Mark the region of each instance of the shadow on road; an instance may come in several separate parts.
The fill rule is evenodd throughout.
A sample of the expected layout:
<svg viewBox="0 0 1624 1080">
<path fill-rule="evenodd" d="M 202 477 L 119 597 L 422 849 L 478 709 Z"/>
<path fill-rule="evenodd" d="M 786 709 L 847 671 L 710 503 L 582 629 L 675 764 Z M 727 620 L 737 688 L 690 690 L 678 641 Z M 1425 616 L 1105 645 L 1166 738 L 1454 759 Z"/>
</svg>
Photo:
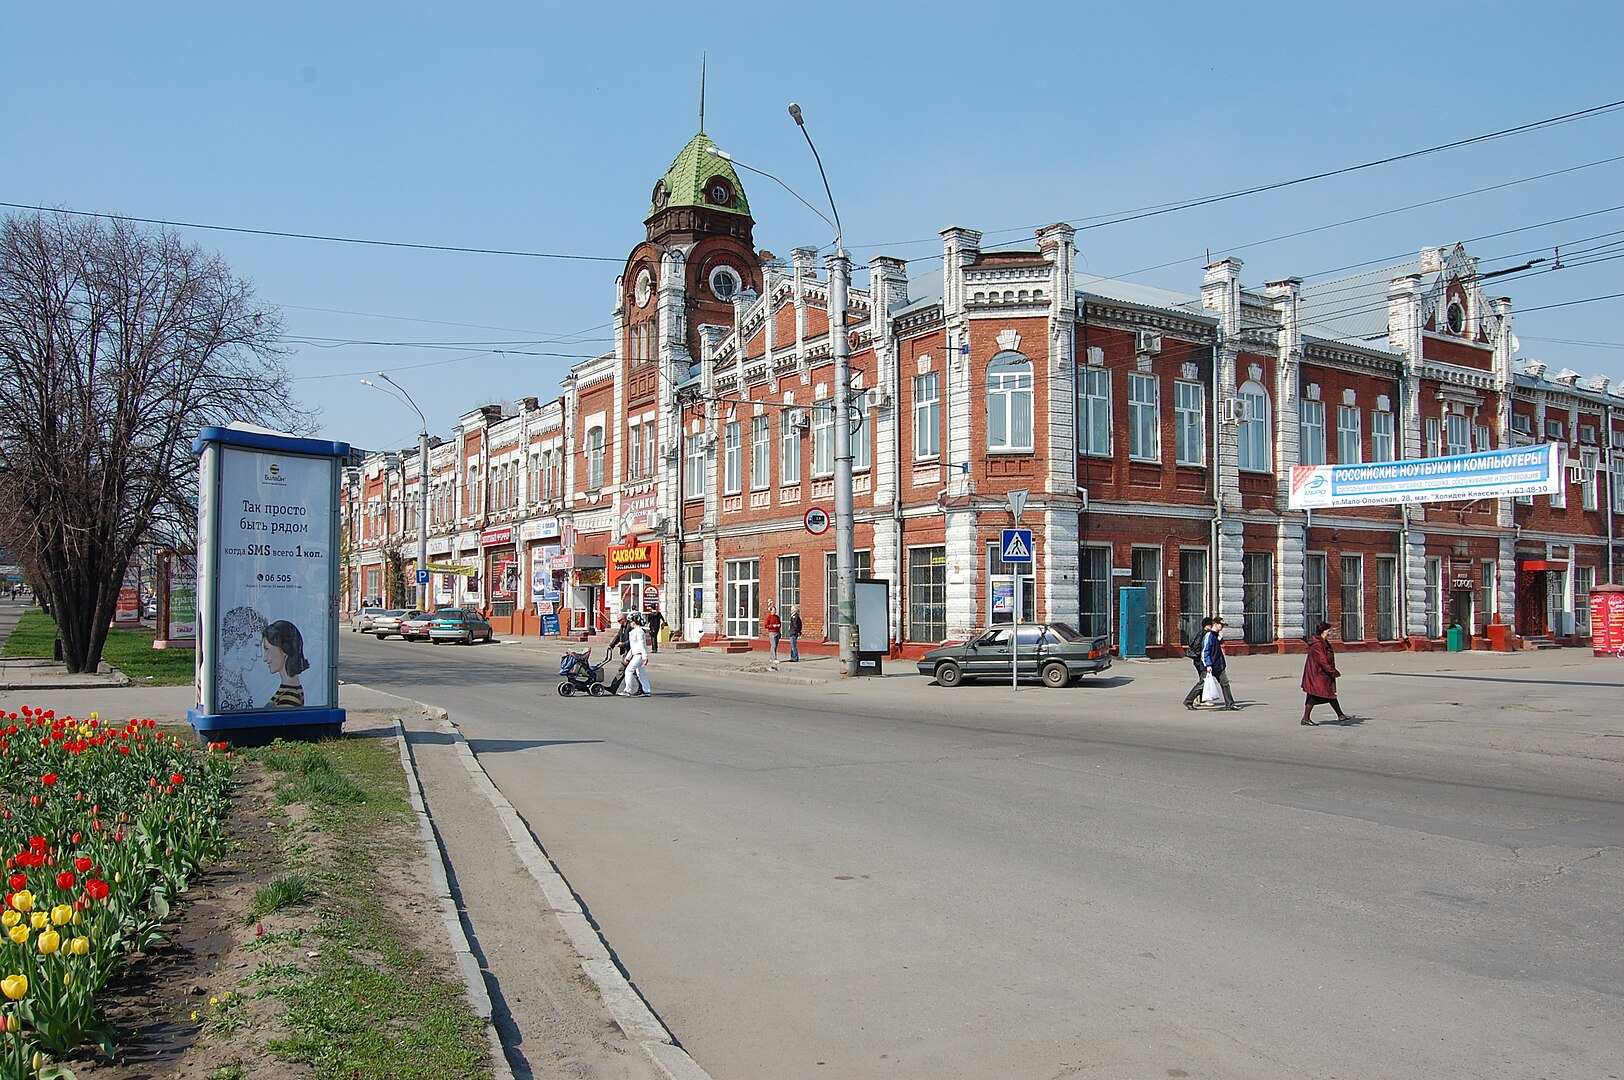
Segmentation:
<svg viewBox="0 0 1624 1080">
<path fill-rule="evenodd" d="M 1375 676 L 1385 676 L 1405 678 L 1445 680 L 1476 682 L 1499 682 L 1530 685 L 1549 685 L 1571 687 L 1624 688 L 1624 680 L 1616 682 L 1595 682 L 1559 679 L 1529 679 L 1500 676 L 1435 673 L 1385 672 L 1371 672 Z"/>
<path fill-rule="evenodd" d="M 545 747 L 601 744 L 603 740 L 568 739 L 552 740 L 497 739 L 487 740 L 469 739 L 468 746 L 474 754 L 513 752 Z"/>
</svg>

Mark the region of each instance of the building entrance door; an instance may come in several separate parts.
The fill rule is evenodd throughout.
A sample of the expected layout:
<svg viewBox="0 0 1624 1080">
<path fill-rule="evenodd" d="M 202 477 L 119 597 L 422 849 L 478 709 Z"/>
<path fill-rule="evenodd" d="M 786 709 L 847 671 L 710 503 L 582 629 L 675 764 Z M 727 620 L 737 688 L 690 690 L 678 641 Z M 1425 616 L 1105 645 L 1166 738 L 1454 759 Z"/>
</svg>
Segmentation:
<svg viewBox="0 0 1624 1080">
<path fill-rule="evenodd" d="M 1548 572 L 1544 570 L 1532 570 L 1524 568 L 1519 571 L 1516 601 L 1516 633 L 1523 638 L 1545 636 L 1548 632 L 1547 618 L 1548 604 L 1547 592 Z"/>
</svg>

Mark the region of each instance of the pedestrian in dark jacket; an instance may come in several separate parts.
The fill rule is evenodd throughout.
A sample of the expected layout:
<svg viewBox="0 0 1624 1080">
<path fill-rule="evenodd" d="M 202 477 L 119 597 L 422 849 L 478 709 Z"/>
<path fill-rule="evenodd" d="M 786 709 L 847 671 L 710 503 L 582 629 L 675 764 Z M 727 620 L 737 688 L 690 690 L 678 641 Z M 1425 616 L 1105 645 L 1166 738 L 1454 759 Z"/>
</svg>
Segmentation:
<svg viewBox="0 0 1624 1080">
<path fill-rule="evenodd" d="M 645 617 L 647 632 L 647 644 L 649 653 L 657 653 L 658 647 L 660 630 L 663 625 L 663 617 L 657 608 L 646 613 Z"/>
<path fill-rule="evenodd" d="M 1338 700 L 1336 681 L 1340 674 L 1336 666 L 1334 652 L 1330 640 L 1332 625 L 1323 621 L 1317 624 L 1314 636 L 1310 642 L 1301 683 L 1306 695 L 1304 710 L 1300 723 L 1304 726 L 1317 726 L 1310 714 L 1316 705 L 1329 703 L 1335 711 L 1338 723 L 1344 723 L 1350 718 L 1343 710 Z"/>
<path fill-rule="evenodd" d="M 789 640 L 790 650 L 790 662 L 799 662 L 798 640 L 803 631 L 803 623 L 798 606 L 792 606 L 789 617 L 784 626 L 785 633 Z"/>
<path fill-rule="evenodd" d="M 1219 683 L 1225 702 L 1221 708 L 1233 711 L 1238 709 L 1232 693 L 1227 675 L 1227 659 L 1224 653 L 1222 639 L 1225 623 L 1221 617 L 1213 617 L 1203 637 L 1200 664 L 1204 683 L 1206 675 L 1211 674 Z M 1193 700 L 1187 700 L 1187 705 L 1193 708 Z"/>
<path fill-rule="evenodd" d="M 608 648 L 612 651 L 617 650 L 622 657 L 626 656 L 630 647 L 629 641 L 631 625 L 627 615 L 621 614 L 616 634 L 610 640 Z"/>
<path fill-rule="evenodd" d="M 1197 709 L 1197 703 L 1202 695 L 1206 673 L 1202 658 L 1202 652 L 1205 646 L 1205 638 L 1213 620 L 1209 617 L 1204 617 L 1201 621 L 1201 630 L 1197 638 L 1190 646 L 1190 657 L 1194 667 L 1196 680 L 1194 685 L 1186 696 L 1183 703 L 1186 708 L 1193 711 Z"/>
</svg>

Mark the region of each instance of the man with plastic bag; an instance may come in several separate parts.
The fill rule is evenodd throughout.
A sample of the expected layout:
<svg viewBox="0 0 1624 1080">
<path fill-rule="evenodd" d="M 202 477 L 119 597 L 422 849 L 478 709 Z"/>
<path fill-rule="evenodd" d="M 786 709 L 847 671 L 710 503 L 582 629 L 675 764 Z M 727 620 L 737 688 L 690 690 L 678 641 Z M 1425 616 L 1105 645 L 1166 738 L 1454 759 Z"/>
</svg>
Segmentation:
<svg viewBox="0 0 1624 1080">
<path fill-rule="evenodd" d="M 1233 711 L 1237 709 L 1227 675 L 1227 662 L 1222 643 L 1224 620 L 1220 617 L 1213 617 L 1203 622 L 1205 628 L 1201 637 L 1199 656 L 1193 659 L 1200 677 L 1184 700 L 1185 708 L 1195 710 L 1199 698 L 1209 704 Z M 1219 706 L 1220 695 L 1223 704 Z"/>
</svg>

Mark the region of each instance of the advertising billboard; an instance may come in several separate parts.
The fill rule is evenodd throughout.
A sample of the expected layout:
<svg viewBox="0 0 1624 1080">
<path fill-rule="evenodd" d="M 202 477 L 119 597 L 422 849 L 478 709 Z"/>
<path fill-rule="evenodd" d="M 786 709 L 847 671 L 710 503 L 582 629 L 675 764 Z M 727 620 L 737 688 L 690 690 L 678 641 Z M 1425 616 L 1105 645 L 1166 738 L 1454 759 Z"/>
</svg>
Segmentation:
<svg viewBox="0 0 1624 1080">
<path fill-rule="evenodd" d="M 341 724 L 343 713 L 337 708 L 338 470 L 347 446 L 234 428 L 209 428 L 199 438 L 200 467 L 197 620 L 200 633 L 198 707 L 191 720 L 201 735 L 219 729 L 282 729 L 298 724 Z"/>
<path fill-rule="evenodd" d="M 1556 493 L 1562 483 L 1566 449 L 1561 443 L 1479 452 L 1456 456 L 1375 463 L 1293 466 L 1289 496 L 1290 509 L 1389 505 L 1482 499 Z"/>
</svg>

